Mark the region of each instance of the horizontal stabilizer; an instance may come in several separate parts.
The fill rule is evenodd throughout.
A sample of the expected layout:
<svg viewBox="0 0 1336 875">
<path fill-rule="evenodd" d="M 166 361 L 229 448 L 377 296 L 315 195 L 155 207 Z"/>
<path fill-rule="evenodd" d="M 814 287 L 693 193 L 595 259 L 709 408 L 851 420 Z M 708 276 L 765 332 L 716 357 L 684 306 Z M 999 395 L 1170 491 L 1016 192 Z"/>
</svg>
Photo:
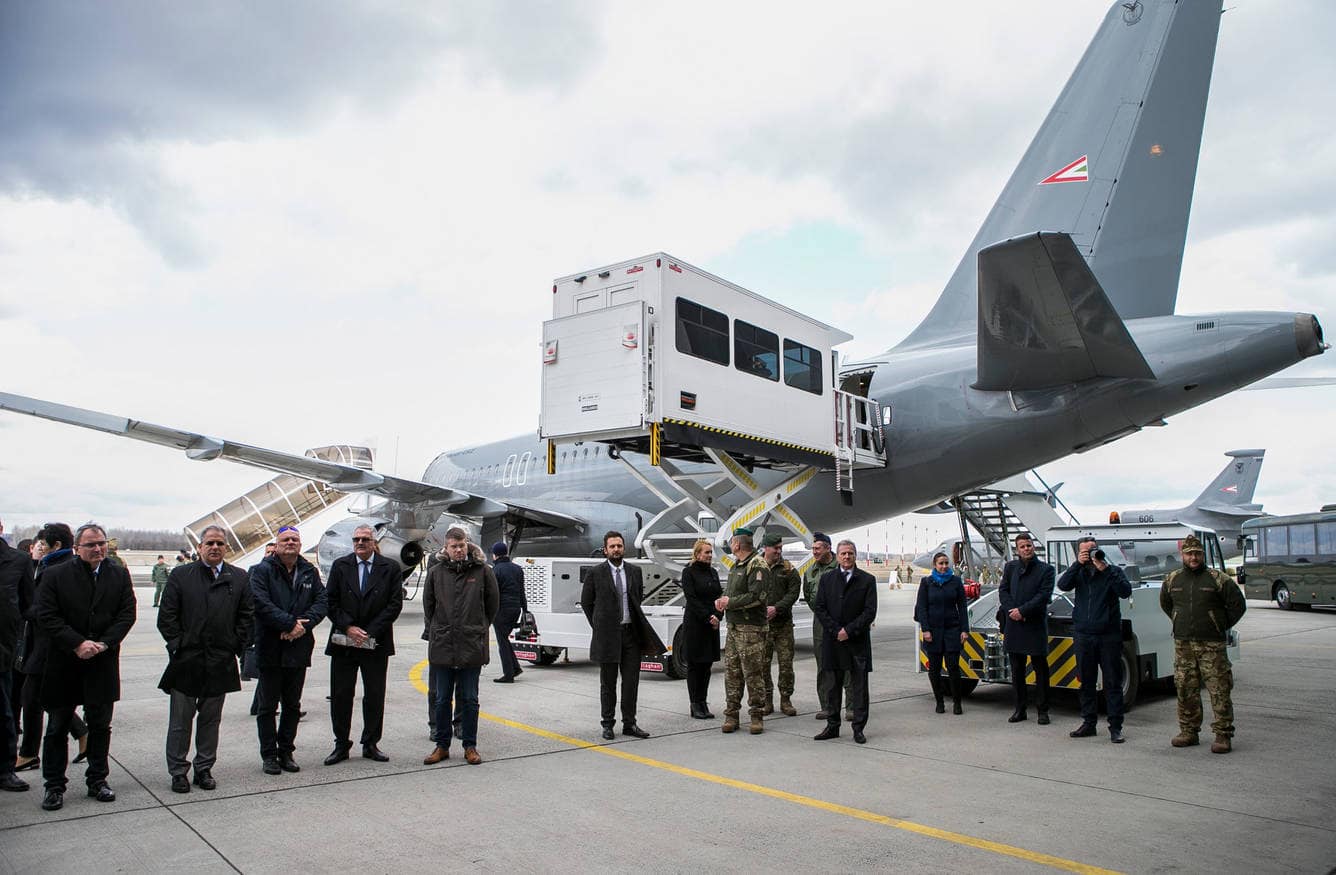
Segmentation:
<svg viewBox="0 0 1336 875">
<path fill-rule="evenodd" d="M 1262 506 L 1258 504 L 1235 505 L 1224 503 L 1204 503 L 1196 505 L 1196 509 L 1205 512 L 1238 517 L 1246 519 L 1260 515 L 1262 511 Z"/>
<path fill-rule="evenodd" d="M 1154 379 L 1154 374 L 1069 235 L 1056 232 L 1042 232 L 1008 240 L 981 250 L 978 257 L 978 371 L 975 389 L 1004 391 L 1042 389 L 1097 378 Z"/>
</svg>

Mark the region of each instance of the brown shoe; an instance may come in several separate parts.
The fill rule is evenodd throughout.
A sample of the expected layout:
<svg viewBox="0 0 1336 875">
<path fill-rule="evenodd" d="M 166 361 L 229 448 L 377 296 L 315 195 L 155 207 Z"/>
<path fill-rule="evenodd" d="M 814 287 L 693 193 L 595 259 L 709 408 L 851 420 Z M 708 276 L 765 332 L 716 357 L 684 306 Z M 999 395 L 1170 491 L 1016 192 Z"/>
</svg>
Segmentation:
<svg viewBox="0 0 1336 875">
<path fill-rule="evenodd" d="M 723 733 L 734 733 L 739 727 L 739 722 L 736 715 L 730 715 L 726 714 L 721 729 Z"/>
<path fill-rule="evenodd" d="M 764 731 L 763 717 L 752 717 L 749 730 L 752 735 L 762 734 Z"/>
<path fill-rule="evenodd" d="M 449 758 L 449 749 L 438 746 L 423 760 L 424 765 L 433 765 Z"/>
<path fill-rule="evenodd" d="M 466 747 L 464 750 L 464 757 L 468 765 L 476 765 L 482 763 L 482 759 L 475 747 Z"/>
<path fill-rule="evenodd" d="M 1212 753 L 1221 754 L 1232 752 L 1232 741 L 1230 736 L 1221 734 L 1216 734 L 1210 749 Z"/>
<path fill-rule="evenodd" d="M 780 711 L 787 716 L 797 716 L 797 711 L 791 702 L 791 698 L 788 696 L 781 696 Z"/>
<path fill-rule="evenodd" d="M 1176 748 L 1183 748 L 1191 746 L 1195 746 L 1199 744 L 1199 738 L 1197 733 L 1184 730 L 1171 739 L 1171 745 Z"/>
</svg>

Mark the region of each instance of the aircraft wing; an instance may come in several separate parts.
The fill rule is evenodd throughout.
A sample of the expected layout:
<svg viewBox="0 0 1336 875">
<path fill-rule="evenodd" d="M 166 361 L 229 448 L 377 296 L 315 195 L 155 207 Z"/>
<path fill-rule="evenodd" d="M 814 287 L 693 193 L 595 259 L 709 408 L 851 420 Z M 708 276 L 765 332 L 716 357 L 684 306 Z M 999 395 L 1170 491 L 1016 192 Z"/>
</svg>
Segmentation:
<svg viewBox="0 0 1336 875">
<path fill-rule="evenodd" d="M 439 503 L 463 513 L 482 515 L 504 512 L 505 506 L 481 496 L 417 481 L 378 473 L 350 465 L 272 450 L 108 414 L 7 393 L 0 393 L 0 409 L 33 416 L 184 451 L 189 458 L 202 461 L 222 459 L 326 483 L 342 492 L 367 493 L 412 504 Z"/>
<path fill-rule="evenodd" d="M 1336 377 L 1266 377 L 1247 386 L 1243 387 L 1241 391 L 1247 391 L 1273 389 L 1306 388 L 1329 385 L 1336 385 Z"/>
<path fill-rule="evenodd" d="M 580 529 L 587 525 L 586 520 L 542 506 L 509 500 L 506 504 L 508 514 L 536 523 L 558 529 L 573 528 Z"/>
</svg>

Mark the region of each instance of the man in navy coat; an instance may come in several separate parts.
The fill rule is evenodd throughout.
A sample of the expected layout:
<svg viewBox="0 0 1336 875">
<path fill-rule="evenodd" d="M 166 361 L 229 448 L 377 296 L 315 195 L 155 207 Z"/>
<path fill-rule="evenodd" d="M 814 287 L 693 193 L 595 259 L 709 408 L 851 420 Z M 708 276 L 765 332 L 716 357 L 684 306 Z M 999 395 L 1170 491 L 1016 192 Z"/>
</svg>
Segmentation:
<svg viewBox="0 0 1336 875">
<path fill-rule="evenodd" d="M 1055 567 L 1036 558 L 1034 540 L 1027 532 L 1015 537 L 1016 558 L 1003 567 L 999 596 L 1005 647 L 1010 656 L 1012 679 L 1015 695 L 1015 710 L 1008 720 L 1013 723 L 1027 720 L 1027 679 L 1026 663 L 1028 659 L 1036 677 L 1036 699 L 1039 724 L 1046 725 L 1050 723 L 1048 703 L 1049 680 L 1047 616 L 1055 585 Z"/>
<path fill-rule="evenodd" d="M 850 702 L 853 712 L 852 728 L 854 741 L 860 744 L 867 742 L 863 732 L 869 711 L 868 674 L 872 669 L 870 631 L 877 612 L 877 594 L 875 580 L 872 575 L 856 567 L 856 545 L 851 541 L 842 539 L 836 547 L 837 567 L 825 573 L 820 580 L 812 610 L 823 629 L 822 648 L 823 682 L 825 686 L 827 707 L 827 726 L 814 740 L 824 740 L 839 737 L 842 694 L 846 676 L 850 677 Z"/>
</svg>

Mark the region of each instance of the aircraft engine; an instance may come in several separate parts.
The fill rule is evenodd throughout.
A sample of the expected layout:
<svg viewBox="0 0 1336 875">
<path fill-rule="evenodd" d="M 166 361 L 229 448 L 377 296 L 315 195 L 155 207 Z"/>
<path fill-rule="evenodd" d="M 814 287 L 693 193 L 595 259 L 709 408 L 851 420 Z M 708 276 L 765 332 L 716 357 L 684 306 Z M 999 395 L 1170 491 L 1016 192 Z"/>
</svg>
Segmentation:
<svg viewBox="0 0 1336 875">
<path fill-rule="evenodd" d="M 392 522 L 382 517 L 363 516 L 339 521 L 323 533 L 318 548 L 319 562 L 322 574 L 327 577 L 330 566 L 335 559 L 352 552 L 352 537 L 354 530 L 363 525 L 371 526 L 375 532 L 379 554 L 399 565 L 401 578 L 406 578 L 419 567 L 427 551 L 420 537 L 422 533 L 403 532 L 395 528 Z"/>
</svg>

